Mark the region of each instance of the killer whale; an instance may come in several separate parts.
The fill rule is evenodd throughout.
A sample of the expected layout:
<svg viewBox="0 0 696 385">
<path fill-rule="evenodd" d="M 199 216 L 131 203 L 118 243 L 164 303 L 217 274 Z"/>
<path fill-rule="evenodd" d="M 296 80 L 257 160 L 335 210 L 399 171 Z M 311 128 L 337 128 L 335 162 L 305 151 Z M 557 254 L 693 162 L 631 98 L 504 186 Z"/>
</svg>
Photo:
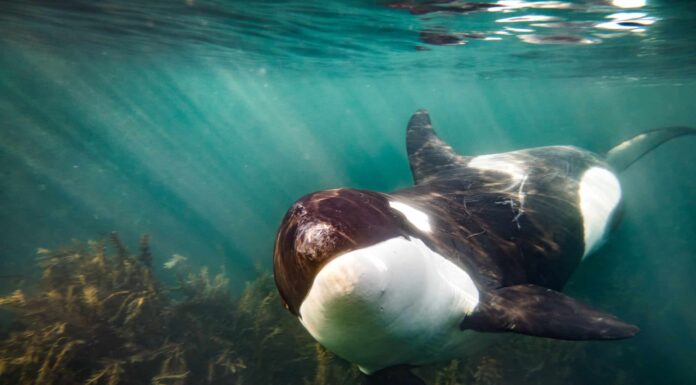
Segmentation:
<svg viewBox="0 0 696 385">
<path fill-rule="evenodd" d="M 407 129 L 407 152 L 415 186 L 389 193 L 343 188 L 316 192 L 300 198 L 287 212 L 277 233 L 274 252 L 274 277 L 283 302 L 317 341 L 340 356 L 358 365 L 372 383 L 422 384 L 407 367 L 450 359 L 472 347 L 487 332 L 509 332 L 568 340 L 608 340 L 632 337 L 639 328 L 560 293 L 577 265 L 600 246 L 621 215 L 621 187 L 616 175 L 650 150 L 677 136 L 696 134 L 692 127 L 670 127 L 646 132 L 617 145 L 602 156 L 573 146 L 549 146 L 481 156 L 466 156 L 458 154 L 435 134 L 427 112 L 421 109 L 412 116 Z"/>
</svg>

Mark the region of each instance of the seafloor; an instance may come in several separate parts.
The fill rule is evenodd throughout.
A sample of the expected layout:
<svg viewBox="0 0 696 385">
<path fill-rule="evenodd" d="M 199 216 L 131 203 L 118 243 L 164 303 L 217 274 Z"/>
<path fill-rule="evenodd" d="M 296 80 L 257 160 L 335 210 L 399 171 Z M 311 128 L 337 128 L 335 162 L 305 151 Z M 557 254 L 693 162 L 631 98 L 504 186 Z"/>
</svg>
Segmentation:
<svg viewBox="0 0 696 385">
<path fill-rule="evenodd" d="M 296 320 L 282 308 L 270 274 L 264 274 L 249 284 L 241 295 L 235 296 L 228 291 L 228 279 L 224 272 L 211 275 L 206 267 L 194 267 L 186 258 L 176 255 L 166 263 L 161 275 L 155 272 L 147 235 L 141 239 L 139 253 L 131 253 L 117 235 L 113 234 L 109 239 L 71 244 L 58 250 L 38 249 L 38 265 L 42 272 L 40 279 L 0 298 L 0 305 L 11 319 L 9 326 L 0 332 L 0 383 L 23 385 L 83 384 L 87 385 L 146 384 L 164 385 L 205 384 L 359 384 L 359 370 L 325 350 L 313 341 Z M 633 373 L 614 369 L 610 363 L 622 362 L 630 354 L 621 343 L 596 349 L 597 343 L 570 342 L 511 336 L 493 345 L 483 354 L 474 358 L 452 361 L 441 366 L 416 369 L 418 374 L 432 385 L 477 384 L 579 384 L 588 379 L 605 384 L 628 384 L 636 382 Z M 600 354 L 607 364 L 588 367 L 584 364 L 592 354 Z"/>
</svg>

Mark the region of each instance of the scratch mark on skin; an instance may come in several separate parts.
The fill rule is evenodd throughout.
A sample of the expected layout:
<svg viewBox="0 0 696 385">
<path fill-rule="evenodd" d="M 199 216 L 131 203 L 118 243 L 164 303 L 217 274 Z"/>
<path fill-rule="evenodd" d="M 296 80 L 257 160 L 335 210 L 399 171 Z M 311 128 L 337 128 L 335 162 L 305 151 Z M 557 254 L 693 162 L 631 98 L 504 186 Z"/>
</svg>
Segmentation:
<svg viewBox="0 0 696 385">
<path fill-rule="evenodd" d="M 494 202 L 497 204 L 509 205 L 511 209 L 515 214 L 512 220 L 516 225 L 518 229 L 521 229 L 521 224 L 520 226 L 519 220 L 525 212 L 525 208 L 524 207 L 526 195 L 528 195 L 524 191 L 524 187 L 528 177 L 528 174 L 525 174 L 522 178 L 519 185 L 517 196 L 517 203 L 512 199 L 507 199 L 500 201 Z"/>
<path fill-rule="evenodd" d="M 465 239 L 469 239 L 479 235 L 485 234 L 486 232 L 485 228 L 484 230 L 480 231 L 480 232 L 468 235 Z"/>
<path fill-rule="evenodd" d="M 479 199 L 471 198 L 465 198 L 463 199 L 462 200 L 462 205 L 465 212 L 469 215 L 471 215 L 471 213 L 467 205 L 469 203 L 474 203 L 479 201 Z"/>
<path fill-rule="evenodd" d="M 528 178 L 528 174 L 525 174 L 521 181 L 520 186 L 518 192 L 518 196 L 519 206 L 518 211 L 516 215 L 513 219 L 513 222 L 515 222 L 519 230 L 521 226 L 519 222 L 519 218 L 525 213 L 524 205 L 526 196 L 527 195 L 524 191 L 524 186 Z"/>
</svg>

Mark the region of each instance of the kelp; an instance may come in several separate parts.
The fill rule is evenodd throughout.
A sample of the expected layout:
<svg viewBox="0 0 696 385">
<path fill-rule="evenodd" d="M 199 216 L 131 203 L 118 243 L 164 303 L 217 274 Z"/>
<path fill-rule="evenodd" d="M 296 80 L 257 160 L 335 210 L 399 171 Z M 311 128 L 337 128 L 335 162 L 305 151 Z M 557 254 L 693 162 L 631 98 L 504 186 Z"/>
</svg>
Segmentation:
<svg viewBox="0 0 696 385">
<path fill-rule="evenodd" d="M 263 274 L 248 284 L 242 294 L 234 297 L 228 290 L 229 279 L 224 270 L 213 274 L 204 266 L 194 267 L 186 257 L 176 254 L 164 264 L 161 274 L 175 274 L 176 285 L 163 285 L 153 270 L 153 257 L 147 235 L 140 240 L 138 254 L 132 254 L 116 233 L 103 240 L 73 244 L 56 251 L 39 249 L 38 263 L 43 275 L 33 288 L 15 291 L 0 298 L 0 307 L 13 312 L 14 322 L 0 337 L 0 383 L 24 385 L 57 385 L 70 384 L 99 385 L 181 385 L 200 384 L 253 385 L 323 385 L 360 384 L 360 375 L 357 368 L 335 356 L 316 343 L 293 317 L 282 307 L 271 274 Z M 430 385 L 576 383 L 595 378 L 604 383 L 624 384 L 637 380 L 629 373 L 612 371 L 611 362 L 624 360 L 625 350 L 618 345 L 601 353 L 608 358 L 606 365 L 586 365 L 597 345 L 592 343 L 555 341 L 537 338 L 515 336 L 500 340 L 476 356 L 452 361 L 441 366 L 418 368 L 417 373 Z"/>
<path fill-rule="evenodd" d="M 5 340 L 0 342 L 0 382 L 22 385 L 84 384 L 89 385 L 144 384 L 153 385 L 218 384 L 320 384 L 337 381 L 335 376 L 346 374 L 357 379 L 357 373 L 344 362 L 345 373 L 329 369 L 332 356 L 317 345 L 282 308 L 270 274 L 263 275 L 249 285 L 239 298 L 232 297 L 227 288 L 229 280 L 224 271 L 212 275 L 205 266 L 195 271 L 180 255 L 169 267 L 176 270 L 178 284 L 173 287 L 164 287 L 155 277 L 148 237 L 144 235 L 139 244 L 139 254 L 132 255 L 117 234 L 112 234 L 108 239 L 85 243 L 76 243 L 57 251 L 39 250 L 38 264 L 42 271 L 41 279 L 32 290 L 25 292 L 19 290 L 0 298 L 0 306 L 13 312 L 14 320 Z"/>
</svg>

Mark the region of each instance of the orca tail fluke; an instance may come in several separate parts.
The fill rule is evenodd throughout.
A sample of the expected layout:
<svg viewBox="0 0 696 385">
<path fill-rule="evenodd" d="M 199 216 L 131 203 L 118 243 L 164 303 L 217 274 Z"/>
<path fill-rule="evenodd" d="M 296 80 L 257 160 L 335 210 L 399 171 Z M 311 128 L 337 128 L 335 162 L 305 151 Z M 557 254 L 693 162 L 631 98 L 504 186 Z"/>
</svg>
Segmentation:
<svg viewBox="0 0 696 385">
<path fill-rule="evenodd" d="M 606 161 L 617 171 L 623 171 L 636 161 L 649 152 L 664 143 L 670 140 L 681 136 L 690 135 L 696 135 L 696 128 L 681 126 L 676 126 L 672 127 L 660 128 L 647 131 L 620 143 L 609 150 L 605 155 Z"/>
</svg>

